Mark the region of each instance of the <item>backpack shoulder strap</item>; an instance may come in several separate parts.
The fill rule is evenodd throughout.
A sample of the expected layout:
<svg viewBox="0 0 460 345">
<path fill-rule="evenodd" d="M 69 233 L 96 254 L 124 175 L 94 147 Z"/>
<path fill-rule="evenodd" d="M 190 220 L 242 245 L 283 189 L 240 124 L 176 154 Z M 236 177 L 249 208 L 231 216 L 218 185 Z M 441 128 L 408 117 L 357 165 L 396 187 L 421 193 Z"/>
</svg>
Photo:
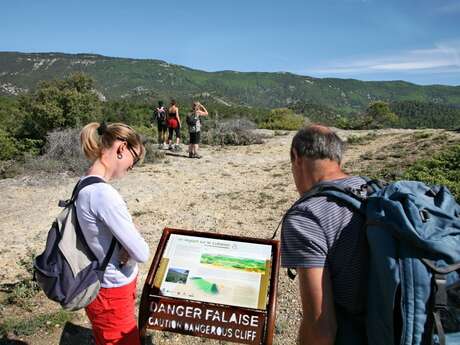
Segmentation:
<svg viewBox="0 0 460 345">
<path fill-rule="evenodd" d="M 441 317 L 442 313 L 447 310 L 448 302 L 448 295 L 447 290 L 453 287 L 452 286 L 448 287 L 447 280 L 447 274 L 456 271 L 460 273 L 460 263 L 457 263 L 443 267 L 438 267 L 435 262 L 422 257 L 422 262 L 431 270 L 432 276 L 432 308 L 431 315 L 433 319 L 433 330 L 436 330 L 436 334 L 438 335 L 439 345 L 446 345 L 446 338 Z M 458 285 L 460 281 L 457 281 L 454 285 Z"/>
<path fill-rule="evenodd" d="M 89 177 L 79 181 L 74 188 L 73 192 L 72 193 L 71 201 L 74 202 L 77 198 L 80 191 L 84 188 L 92 184 L 99 183 L 105 183 L 105 180 L 99 177 L 95 176 L 91 176 Z"/>
<path fill-rule="evenodd" d="M 118 242 L 116 238 L 113 236 L 109 249 L 103 261 L 99 267 L 100 272 L 101 271 L 105 271 L 106 268 L 113 254 L 115 247 Z"/>
<path fill-rule="evenodd" d="M 355 189 L 343 186 L 330 182 L 323 182 L 316 185 L 310 190 L 304 194 L 287 210 L 275 230 L 271 238 L 273 240 L 276 236 L 278 230 L 286 217 L 294 207 L 312 197 L 321 196 L 331 197 L 337 200 L 342 201 L 364 216 L 366 211 L 362 209 L 362 204 L 366 197 L 366 193 L 368 190 L 368 184 L 372 182 L 365 178 L 366 184 L 363 184 L 360 189 Z"/>
<path fill-rule="evenodd" d="M 98 183 L 105 183 L 105 180 L 99 177 L 95 176 L 91 176 L 83 180 L 80 180 L 74 188 L 72 195 L 71 202 L 75 202 L 77 198 L 80 191 L 84 188 L 90 185 Z M 99 267 L 99 271 L 100 270 L 104 272 L 113 254 L 115 247 L 118 242 L 116 238 L 113 236 L 109 249 L 107 253 Z M 80 226 L 77 221 L 77 225 L 75 229 L 79 237 L 81 242 L 86 246 L 88 250 L 92 253 L 91 249 L 89 248 L 83 235 Z M 93 253 L 94 259 L 95 257 Z"/>
<path fill-rule="evenodd" d="M 356 211 L 364 215 L 364 211 L 363 211 L 361 206 L 366 197 L 367 187 L 367 183 L 362 186 L 358 189 L 347 187 L 342 186 L 334 183 L 327 182 L 323 182 L 318 184 L 311 190 L 302 196 L 293 206 L 297 205 L 312 197 L 322 196 L 331 197 L 338 201 L 342 201 L 353 208 Z"/>
<path fill-rule="evenodd" d="M 285 218 L 294 207 L 312 197 L 321 196 L 331 197 L 338 201 L 342 201 L 351 207 L 365 217 L 365 211 L 362 207 L 363 202 L 366 198 L 367 192 L 369 192 L 369 185 L 372 181 L 366 178 L 362 178 L 367 182 L 358 189 L 354 189 L 349 187 L 345 187 L 335 183 L 329 182 L 323 182 L 316 185 L 309 191 L 305 193 L 302 197 L 295 202 L 285 214 L 275 230 L 275 231 L 271 239 L 274 239 L 279 228 L 284 221 Z M 293 269 L 289 268 L 287 270 L 288 277 L 292 280 L 295 279 L 296 275 L 297 275 Z M 373 187 L 371 191 L 374 191 Z"/>
</svg>

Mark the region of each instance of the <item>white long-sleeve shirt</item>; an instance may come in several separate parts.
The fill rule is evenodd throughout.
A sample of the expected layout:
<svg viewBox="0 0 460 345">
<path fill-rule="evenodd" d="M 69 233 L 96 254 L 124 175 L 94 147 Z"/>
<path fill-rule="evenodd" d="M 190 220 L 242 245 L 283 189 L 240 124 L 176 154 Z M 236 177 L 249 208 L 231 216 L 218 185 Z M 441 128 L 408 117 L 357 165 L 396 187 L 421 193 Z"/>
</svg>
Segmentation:
<svg viewBox="0 0 460 345">
<path fill-rule="evenodd" d="M 123 286 L 131 282 L 136 276 L 138 272 L 138 268 L 137 263 L 147 261 L 149 257 L 149 247 L 136 228 L 128 211 L 126 204 L 116 189 L 107 183 L 97 183 L 88 186 L 82 189 L 79 194 L 75 204 L 79 223 L 83 234 L 90 248 L 101 264 L 109 249 L 113 236 L 117 239 L 120 244 L 129 254 L 130 260 L 120 268 L 119 254 L 120 246 L 116 245 L 114 252 L 104 274 L 102 286 L 107 288 Z M 85 175 L 82 179 L 89 177 Z"/>
</svg>

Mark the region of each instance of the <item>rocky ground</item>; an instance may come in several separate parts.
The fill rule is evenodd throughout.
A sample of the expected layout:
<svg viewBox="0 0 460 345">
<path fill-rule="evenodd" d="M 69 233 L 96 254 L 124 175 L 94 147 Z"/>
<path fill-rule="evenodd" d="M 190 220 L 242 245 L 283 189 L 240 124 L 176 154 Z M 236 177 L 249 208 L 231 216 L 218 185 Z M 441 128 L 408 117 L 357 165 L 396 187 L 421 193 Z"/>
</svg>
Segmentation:
<svg viewBox="0 0 460 345">
<path fill-rule="evenodd" d="M 135 169 L 124 179 L 114 183 L 126 201 L 136 223 L 150 246 L 152 259 L 164 227 L 178 228 L 262 238 L 270 238 L 284 212 L 295 200 L 297 196 L 290 171 L 289 148 L 293 133 L 274 136 L 274 132 L 267 132 L 264 144 L 238 147 L 204 147 L 201 151 L 203 159 L 186 159 L 186 151 L 167 155 L 164 160 L 156 164 L 148 164 Z M 27 259 L 28 253 L 39 253 L 43 248 L 47 231 L 54 216 L 59 212 L 56 201 L 69 196 L 77 178 L 63 174 L 53 176 L 26 176 L 0 181 L 0 234 L 3 244 L 0 250 L 0 286 L 17 283 L 27 275 L 23 265 L 17 263 L 22 259 Z M 0 339 L 0 344 L 91 344 L 90 327 L 83 312 L 76 312 L 71 321 L 36 331 L 33 335 L 19 336 L 8 334 L 8 338 Z M 275 344 L 294 344 L 300 315 L 296 282 L 291 281 L 282 269 L 280 273 Z M 382 152 L 384 148 L 414 135 L 410 130 L 385 130 L 363 143 L 350 146 L 345 159 L 345 165 L 350 172 L 358 172 L 368 161 L 361 158 Z M 7 302 L 5 293 L 0 292 L 0 319 L 4 321 L 14 318 L 30 319 L 43 313 L 58 310 L 56 305 L 49 302 L 40 294 L 30 298 L 27 306 L 20 306 Z M 218 344 L 222 342 L 167 333 L 151 332 L 151 341 L 155 344 Z M 140 267 L 139 291 L 143 284 L 151 262 Z M 366 136 L 366 132 L 340 131 L 340 135 L 345 138 L 351 135 Z M 459 134 L 449 133 L 448 138 L 458 139 Z M 438 131 L 429 131 L 435 137 L 442 134 Z"/>
</svg>

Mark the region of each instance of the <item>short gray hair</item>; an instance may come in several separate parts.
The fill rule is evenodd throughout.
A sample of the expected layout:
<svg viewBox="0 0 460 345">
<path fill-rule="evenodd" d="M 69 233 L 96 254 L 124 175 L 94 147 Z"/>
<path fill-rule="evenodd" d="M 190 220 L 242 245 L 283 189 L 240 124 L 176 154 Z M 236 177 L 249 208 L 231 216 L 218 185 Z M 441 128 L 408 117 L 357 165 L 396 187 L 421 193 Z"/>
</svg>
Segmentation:
<svg viewBox="0 0 460 345">
<path fill-rule="evenodd" d="M 317 125 L 310 126 L 300 129 L 295 135 L 292 141 L 291 150 L 291 161 L 294 160 L 293 150 L 299 156 L 311 159 L 328 159 L 336 162 L 340 164 L 342 160 L 342 156 L 345 149 L 345 143 L 340 139 L 338 135 L 331 130 L 329 128 Z"/>
</svg>

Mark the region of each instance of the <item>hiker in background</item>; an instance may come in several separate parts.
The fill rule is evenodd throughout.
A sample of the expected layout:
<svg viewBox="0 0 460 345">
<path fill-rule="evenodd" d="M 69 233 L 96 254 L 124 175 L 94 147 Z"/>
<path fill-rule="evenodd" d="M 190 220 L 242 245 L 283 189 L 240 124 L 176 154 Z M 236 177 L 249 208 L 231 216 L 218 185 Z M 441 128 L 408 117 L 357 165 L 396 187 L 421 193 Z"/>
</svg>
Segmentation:
<svg viewBox="0 0 460 345">
<path fill-rule="evenodd" d="M 167 131 L 166 114 L 166 110 L 163 105 L 163 101 L 159 101 L 158 103 L 158 107 L 155 108 L 154 113 L 154 119 L 155 119 L 157 123 L 158 135 L 158 148 L 162 149 L 160 148 L 166 149 L 167 147 Z"/>
<path fill-rule="evenodd" d="M 344 143 L 336 134 L 326 127 L 314 125 L 300 130 L 293 138 L 290 153 L 292 174 L 300 198 L 286 214 L 282 225 L 281 244 L 282 266 L 297 270 L 302 306 L 302 318 L 298 335 L 298 344 L 334 344 L 342 329 L 349 329 L 342 322 L 348 319 L 342 315 L 349 313 L 359 316 L 356 320 L 364 320 L 365 300 L 365 291 L 361 289 L 367 285 L 367 246 L 363 230 L 364 218 L 345 205 L 324 196 L 306 197 L 308 192 L 321 183 L 332 183 L 345 187 L 357 188 L 366 183 L 362 178 L 348 175 L 342 171 L 341 165 Z M 359 322 L 351 326 L 362 336 L 362 341 L 355 344 L 367 344 L 365 326 Z"/>
<path fill-rule="evenodd" d="M 190 141 L 189 144 L 189 158 L 200 158 L 202 157 L 197 153 L 200 141 L 201 127 L 201 122 L 200 117 L 209 115 L 206 109 L 201 103 L 197 102 L 193 102 L 192 107 L 192 111 L 187 117 L 187 123 L 189 130 Z"/>
<path fill-rule="evenodd" d="M 170 104 L 168 111 L 168 117 L 167 124 L 169 133 L 168 138 L 169 149 L 176 151 L 180 150 L 180 132 L 181 124 L 179 112 L 179 108 L 178 108 L 175 100 L 173 99 Z M 173 146 L 173 136 L 174 132 L 176 136 L 176 142 Z"/>
<path fill-rule="evenodd" d="M 149 247 L 136 228 L 128 211 L 126 204 L 116 189 L 108 183 L 96 183 L 82 189 L 75 205 L 78 219 L 82 232 L 90 248 L 99 261 L 103 260 L 114 237 L 118 241 L 111 259 L 105 271 L 99 293 L 95 300 L 85 308 L 88 317 L 92 325 L 96 345 L 110 344 L 129 345 L 140 344 L 139 334 L 135 317 L 136 283 L 138 272 L 137 263 L 144 262 L 149 258 Z M 127 174 L 144 155 L 144 149 L 139 136 L 131 127 L 120 123 L 108 124 L 90 123 L 83 128 L 80 136 L 82 148 L 85 155 L 92 163 L 82 180 L 90 176 L 97 176 L 108 182 L 121 178 Z"/>
</svg>

